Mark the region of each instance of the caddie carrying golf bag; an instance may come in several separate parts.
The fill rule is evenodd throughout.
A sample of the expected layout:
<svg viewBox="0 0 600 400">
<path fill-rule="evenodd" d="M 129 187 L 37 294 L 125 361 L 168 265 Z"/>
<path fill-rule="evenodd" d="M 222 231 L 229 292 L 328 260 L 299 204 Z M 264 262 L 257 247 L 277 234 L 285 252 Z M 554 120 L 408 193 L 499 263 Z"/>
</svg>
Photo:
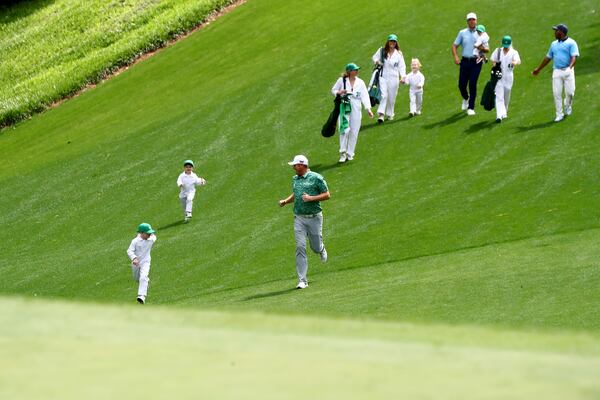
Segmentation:
<svg viewBox="0 0 600 400">
<path fill-rule="evenodd" d="M 495 108 L 495 88 L 497 83 L 502 77 L 501 67 L 501 63 L 497 62 L 495 66 L 492 67 L 491 72 L 490 80 L 487 82 L 483 92 L 480 104 L 482 105 L 485 110 L 490 111 Z M 499 60 L 499 55 L 500 49 L 498 49 L 498 53 L 496 58 Z"/>
</svg>

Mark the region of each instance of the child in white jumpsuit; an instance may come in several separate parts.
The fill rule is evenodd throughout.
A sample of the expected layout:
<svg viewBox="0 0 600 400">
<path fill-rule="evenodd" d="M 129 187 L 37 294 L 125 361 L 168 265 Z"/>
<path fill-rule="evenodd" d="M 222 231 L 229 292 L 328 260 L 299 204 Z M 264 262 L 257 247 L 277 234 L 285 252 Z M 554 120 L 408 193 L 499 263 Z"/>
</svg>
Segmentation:
<svg viewBox="0 0 600 400">
<path fill-rule="evenodd" d="M 502 49 L 498 48 L 492 53 L 491 60 L 494 66 L 498 63 L 500 63 L 502 75 L 501 79 L 497 83 L 495 89 L 495 106 L 497 113 L 496 123 L 501 123 L 503 118 L 507 118 L 507 112 L 510 100 L 511 91 L 514 79 L 513 72 L 515 66 L 520 64 L 521 60 L 518 52 L 512 48 L 512 38 L 509 36 L 504 36 L 502 40 Z"/>
<path fill-rule="evenodd" d="M 381 100 L 377 111 L 378 115 L 378 123 L 383 123 L 386 115 L 391 121 L 395 116 L 394 110 L 399 84 L 404 81 L 406 73 L 406 67 L 403 56 L 398 46 L 397 37 L 394 33 L 388 36 L 386 44 L 383 48 L 379 48 L 372 57 L 374 63 L 383 67 L 379 80 L 379 88 L 381 92 Z"/>
<path fill-rule="evenodd" d="M 151 260 L 150 252 L 157 239 L 150 224 L 146 223 L 143 223 L 138 226 L 138 235 L 132 240 L 128 249 L 127 254 L 132 263 L 131 266 L 134 280 L 139 282 L 137 300 L 138 303 L 145 304 L 149 281 L 149 275 Z"/>
<path fill-rule="evenodd" d="M 340 118 L 339 122 L 340 126 L 340 157 L 339 162 L 343 162 L 353 160 L 359 131 L 361 126 L 362 112 L 361 106 L 364 106 L 371 118 L 373 117 L 368 91 L 364 81 L 357 76 L 360 67 L 353 63 L 346 64 L 346 72 L 336 82 L 331 90 L 333 95 L 347 96 L 350 103 L 351 109 L 349 116 L 340 114 Z M 341 129 L 343 118 L 347 118 L 348 128 Z"/>
<path fill-rule="evenodd" d="M 420 71 L 421 65 L 419 59 L 415 58 L 411 62 L 411 73 L 408 74 L 405 79 L 405 84 L 410 86 L 409 93 L 410 107 L 409 116 L 421 115 L 423 96 L 423 87 L 426 79 Z"/>
<path fill-rule="evenodd" d="M 476 25 L 477 38 L 473 46 L 474 47 L 473 51 L 473 55 L 476 59 L 476 63 L 487 62 L 485 55 L 485 53 L 482 49 L 489 49 L 489 36 L 486 32 L 485 25 Z"/>
<path fill-rule="evenodd" d="M 179 176 L 177 180 L 177 184 L 180 189 L 179 197 L 184 213 L 184 221 L 186 222 L 192 218 L 193 200 L 195 196 L 196 186 L 205 185 L 206 181 L 202 178 L 199 177 L 193 172 L 194 164 L 192 160 L 186 160 L 184 163 L 184 171 Z"/>
</svg>

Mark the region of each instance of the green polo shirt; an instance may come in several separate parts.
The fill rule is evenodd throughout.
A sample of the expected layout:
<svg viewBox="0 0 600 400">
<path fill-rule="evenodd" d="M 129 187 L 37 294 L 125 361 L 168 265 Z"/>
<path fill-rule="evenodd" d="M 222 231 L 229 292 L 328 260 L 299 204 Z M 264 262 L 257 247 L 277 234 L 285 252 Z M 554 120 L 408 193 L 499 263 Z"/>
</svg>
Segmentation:
<svg viewBox="0 0 600 400">
<path fill-rule="evenodd" d="M 321 175 L 311 171 L 309 171 L 303 176 L 294 175 L 293 180 L 293 192 L 295 197 L 294 204 L 294 214 L 299 215 L 316 214 L 322 211 L 321 205 L 319 201 L 305 202 L 302 199 L 302 195 L 306 193 L 312 196 L 321 194 L 328 191 L 327 183 Z"/>
</svg>

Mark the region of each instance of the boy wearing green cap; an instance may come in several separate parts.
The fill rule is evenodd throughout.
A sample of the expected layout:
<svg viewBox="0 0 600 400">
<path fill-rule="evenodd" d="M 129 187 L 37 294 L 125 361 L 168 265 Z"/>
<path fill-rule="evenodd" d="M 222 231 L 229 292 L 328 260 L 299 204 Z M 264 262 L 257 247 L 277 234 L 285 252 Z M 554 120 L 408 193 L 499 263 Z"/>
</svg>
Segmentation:
<svg viewBox="0 0 600 400">
<path fill-rule="evenodd" d="M 131 242 L 127 252 L 127 254 L 131 261 L 131 266 L 134 280 L 139 282 L 137 300 L 138 303 L 145 304 L 149 281 L 149 275 L 151 259 L 150 253 L 153 246 L 157 239 L 155 233 L 150 224 L 146 223 L 143 223 L 138 226 L 137 235 Z"/>
<path fill-rule="evenodd" d="M 521 60 L 518 51 L 512 47 L 512 38 L 508 35 L 503 37 L 500 48 L 495 49 L 492 55 L 491 60 L 494 66 L 500 63 L 500 68 L 503 76 L 498 81 L 495 88 L 495 106 L 497 113 L 496 123 L 501 123 L 503 119 L 507 118 L 507 112 L 514 79 L 513 71 L 515 66 L 520 64 Z"/>
<path fill-rule="evenodd" d="M 196 186 L 205 185 L 207 181 L 193 173 L 194 164 L 192 160 L 186 160 L 184 163 L 184 169 L 177 179 L 177 184 L 180 189 L 179 197 L 184 213 L 184 221 L 188 222 L 192 217 L 193 200 L 195 196 Z"/>
</svg>

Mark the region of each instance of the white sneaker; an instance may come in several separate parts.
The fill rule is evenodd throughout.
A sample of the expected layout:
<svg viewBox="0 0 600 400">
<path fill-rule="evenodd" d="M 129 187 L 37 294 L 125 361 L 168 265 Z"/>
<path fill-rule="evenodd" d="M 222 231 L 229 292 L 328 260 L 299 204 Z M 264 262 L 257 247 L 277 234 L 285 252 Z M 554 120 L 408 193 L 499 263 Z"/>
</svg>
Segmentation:
<svg viewBox="0 0 600 400">
<path fill-rule="evenodd" d="M 340 153 L 339 163 L 343 163 L 347 160 L 347 156 L 345 152 L 341 152 L 343 153 Z"/>
<path fill-rule="evenodd" d="M 323 247 L 323 249 L 320 254 L 320 256 L 321 262 L 326 263 L 328 259 L 328 255 L 327 251 L 325 247 Z"/>
<path fill-rule="evenodd" d="M 467 115 L 471 116 L 476 115 L 475 111 L 471 109 L 468 109 L 467 111 Z"/>
<path fill-rule="evenodd" d="M 346 155 L 346 160 L 348 161 L 352 161 L 354 158 L 354 156 L 349 154 Z"/>
<path fill-rule="evenodd" d="M 468 109 L 468 100 L 464 100 L 463 98 L 462 103 L 461 109 L 464 111 Z"/>
<path fill-rule="evenodd" d="M 417 111 L 416 114 L 417 115 L 421 115 L 421 111 Z"/>
<path fill-rule="evenodd" d="M 389 116 L 386 118 L 390 121 L 393 121 L 394 120 L 394 116 Z"/>
<path fill-rule="evenodd" d="M 558 116 L 557 115 L 554 121 L 555 122 L 559 122 L 563 120 L 564 118 L 564 116 L 562 115 Z"/>
<path fill-rule="evenodd" d="M 138 296 L 137 298 L 137 302 L 143 305 L 144 303 L 145 305 L 145 296 Z"/>
<path fill-rule="evenodd" d="M 572 113 L 572 107 L 570 104 L 569 106 L 565 106 L 564 114 L 567 116 L 571 115 Z"/>
<path fill-rule="evenodd" d="M 298 289 L 304 289 L 308 287 L 308 283 L 301 281 L 300 281 L 296 287 Z"/>
</svg>

